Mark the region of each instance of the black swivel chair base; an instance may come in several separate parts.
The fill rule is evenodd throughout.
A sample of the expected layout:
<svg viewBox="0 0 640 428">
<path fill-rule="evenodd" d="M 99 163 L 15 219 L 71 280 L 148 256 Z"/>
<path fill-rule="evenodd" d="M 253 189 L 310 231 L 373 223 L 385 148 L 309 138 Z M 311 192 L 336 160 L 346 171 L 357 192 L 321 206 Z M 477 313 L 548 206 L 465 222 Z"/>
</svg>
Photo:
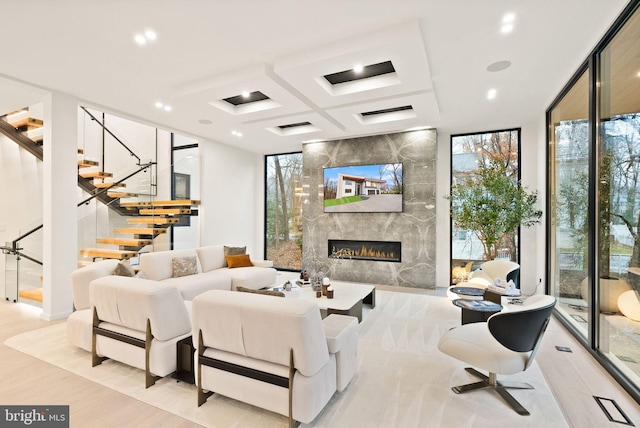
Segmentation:
<svg viewBox="0 0 640 428">
<path fill-rule="evenodd" d="M 531 415 L 506 389 L 508 388 L 517 389 L 533 389 L 532 385 L 525 383 L 519 383 L 498 381 L 495 373 L 489 373 L 489 377 L 483 374 L 473 368 L 467 367 L 466 371 L 482 380 L 474 383 L 457 386 L 452 388 L 453 391 L 458 394 L 467 392 L 483 388 L 493 388 L 519 415 Z"/>
</svg>

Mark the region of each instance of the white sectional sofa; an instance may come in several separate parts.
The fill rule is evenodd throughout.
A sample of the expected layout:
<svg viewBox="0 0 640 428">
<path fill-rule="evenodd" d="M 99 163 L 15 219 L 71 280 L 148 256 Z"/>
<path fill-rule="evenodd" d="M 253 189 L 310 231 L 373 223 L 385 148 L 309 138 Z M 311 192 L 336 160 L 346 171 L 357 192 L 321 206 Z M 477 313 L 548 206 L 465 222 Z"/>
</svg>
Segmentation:
<svg viewBox="0 0 640 428">
<path fill-rule="evenodd" d="M 139 267 L 144 278 L 160 282 L 177 288 L 184 300 L 189 301 L 203 292 L 214 289 L 235 290 L 237 286 L 255 290 L 274 285 L 276 281 L 276 270 L 272 268 L 272 261 L 251 260 L 253 267 L 229 268 L 225 266 L 225 245 L 215 245 L 195 249 L 163 251 L 141 254 Z M 70 315 L 67 321 L 67 335 L 69 343 L 91 352 L 92 313 L 89 296 L 89 286 L 92 281 L 102 277 L 119 278 L 112 273 L 118 264 L 118 260 L 102 260 L 74 271 L 71 277 L 75 312 Z M 173 258 L 195 258 L 196 268 L 193 274 L 174 277 Z M 129 278 L 124 281 L 134 284 L 133 278 Z"/>
<path fill-rule="evenodd" d="M 140 254 L 139 269 L 145 274 L 148 279 L 159 281 L 173 285 L 181 292 L 185 300 L 190 300 L 205 291 L 213 289 L 234 290 L 239 286 L 252 289 L 258 289 L 273 285 L 276 281 L 276 270 L 272 268 L 272 262 L 261 260 L 251 260 L 253 267 L 240 267 L 231 269 L 226 267 L 225 252 L 225 245 L 216 245 L 192 249 L 163 251 Z M 174 258 L 195 257 L 197 264 L 197 273 L 190 275 L 175 277 L 172 262 Z"/>
<path fill-rule="evenodd" d="M 323 320 L 316 302 L 299 299 L 290 299 L 259 294 L 212 290 L 195 297 L 192 308 L 192 337 L 197 350 L 198 406 L 205 403 L 208 391 L 221 394 L 289 417 L 290 427 L 296 422 L 311 423 L 336 392 L 345 389 L 356 372 L 357 360 L 358 322 L 356 317 L 333 314 Z"/>
</svg>

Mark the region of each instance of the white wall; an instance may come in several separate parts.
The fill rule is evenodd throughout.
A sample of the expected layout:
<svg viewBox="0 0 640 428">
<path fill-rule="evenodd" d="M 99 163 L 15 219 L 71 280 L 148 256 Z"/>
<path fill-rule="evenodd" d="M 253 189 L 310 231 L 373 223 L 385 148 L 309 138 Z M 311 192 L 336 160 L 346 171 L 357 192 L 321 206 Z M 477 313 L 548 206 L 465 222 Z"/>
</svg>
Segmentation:
<svg viewBox="0 0 640 428">
<path fill-rule="evenodd" d="M 247 246 L 247 252 L 258 259 L 263 258 L 263 204 L 264 194 L 262 182 L 263 156 L 225 145 L 201 139 L 200 144 L 201 174 L 202 172 L 200 218 L 201 246 L 221 244 L 235 246 Z"/>
<path fill-rule="evenodd" d="M 520 278 L 522 291 L 526 294 L 542 293 L 545 289 L 545 222 L 546 164 L 545 119 L 543 113 L 539 117 L 521 126 L 521 181 L 528 191 L 538 191 L 538 206 L 543 212 L 543 216 L 539 225 L 521 229 L 521 252 L 520 257 L 521 271 Z M 449 285 L 450 253 L 450 226 L 449 203 L 444 197 L 450 193 L 450 133 L 438 133 L 437 162 L 437 173 L 438 177 L 436 195 L 437 236 L 436 279 L 437 286 L 445 287 Z M 541 279 L 543 283 L 538 286 Z M 481 129 L 477 132 L 486 131 Z"/>
</svg>

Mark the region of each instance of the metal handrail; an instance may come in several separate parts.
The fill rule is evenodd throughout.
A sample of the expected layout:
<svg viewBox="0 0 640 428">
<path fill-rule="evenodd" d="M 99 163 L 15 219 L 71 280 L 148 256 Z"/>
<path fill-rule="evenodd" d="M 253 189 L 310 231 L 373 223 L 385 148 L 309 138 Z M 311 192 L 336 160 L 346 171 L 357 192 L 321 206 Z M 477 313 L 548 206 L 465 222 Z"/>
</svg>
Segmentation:
<svg viewBox="0 0 640 428">
<path fill-rule="evenodd" d="M 111 188 L 120 184 L 126 180 L 139 173 L 147 169 L 156 164 L 156 162 L 150 162 L 144 165 L 143 165 L 137 170 L 116 182 L 114 182 L 112 186 L 102 189 L 86 199 L 77 204 L 78 208 L 79 207 L 89 202 L 93 199 L 99 196 L 104 193 L 108 192 Z"/>
<path fill-rule="evenodd" d="M 90 116 L 92 120 L 96 122 L 108 133 L 119 143 L 129 152 L 131 156 L 134 156 L 138 160 L 137 164 L 140 165 L 141 160 L 142 159 L 138 156 L 123 142 L 114 134 L 103 124 L 92 114 L 83 106 L 80 107 Z"/>
</svg>

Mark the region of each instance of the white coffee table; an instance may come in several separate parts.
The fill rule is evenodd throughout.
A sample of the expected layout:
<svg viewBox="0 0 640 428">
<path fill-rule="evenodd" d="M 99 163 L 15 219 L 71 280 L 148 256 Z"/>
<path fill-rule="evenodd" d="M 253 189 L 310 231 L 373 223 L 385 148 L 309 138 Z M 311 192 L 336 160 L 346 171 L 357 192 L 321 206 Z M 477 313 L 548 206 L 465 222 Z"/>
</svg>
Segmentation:
<svg viewBox="0 0 640 428">
<path fill-rule="evenodd" d="M 338 281 L 332 281 L 331 284 L 334 290 L 334 297 L 329 300 L 326 296 L 316 297 L 316 293 L 311 286 L 296 286 L 293 280 L 294 288 L 290 291 L 282 291 L 282 284 L 271 289 L 284 292 L 286 298 L 298 298 L 316 302 L 321 310 L 326 312 L 326 316 L 333 314 L 340 314 L 358 317 L 358 322 L 362 322 L 362 307 L 363 303 L 371 304 L 372 309 L 375 307 L 375 286 L 367 284 Z"/>
</svg>

